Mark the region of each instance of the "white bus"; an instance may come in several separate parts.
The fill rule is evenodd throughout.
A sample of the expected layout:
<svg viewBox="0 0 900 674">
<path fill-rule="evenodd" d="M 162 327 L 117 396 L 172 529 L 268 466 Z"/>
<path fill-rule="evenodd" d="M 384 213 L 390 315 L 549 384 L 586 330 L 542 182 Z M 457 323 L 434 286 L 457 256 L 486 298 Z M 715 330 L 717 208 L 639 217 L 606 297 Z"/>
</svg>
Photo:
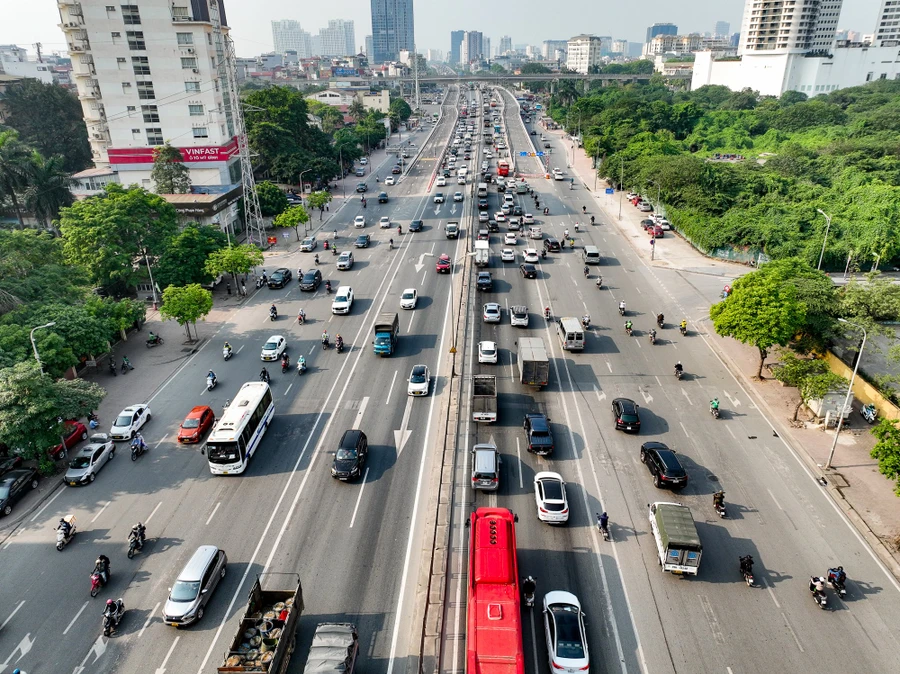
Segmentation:
<svg viewBox="0 0 900 674">
<path fill-rule="evenodd" d="M 206 450 L 211 474 L 226 475 L 243 473 L 260 442 L 274 415 L 274 401 L 269 385 L 264 382 L 248 382 L 243 385 L 227 408 L 209 436 L 206 445 Z"/>
</svg>

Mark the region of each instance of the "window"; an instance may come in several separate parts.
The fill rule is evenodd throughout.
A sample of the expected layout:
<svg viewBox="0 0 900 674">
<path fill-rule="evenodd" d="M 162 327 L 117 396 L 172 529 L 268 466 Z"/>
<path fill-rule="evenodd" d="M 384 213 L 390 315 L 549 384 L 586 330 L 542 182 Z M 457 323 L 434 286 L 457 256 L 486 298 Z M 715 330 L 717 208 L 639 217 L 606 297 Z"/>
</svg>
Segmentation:
<svg viewBox="0 0 900 674">
<path fill-rule="evenodd" d="M 117 59 L 116 60 L 118 65 L 126 64 L 127 63 L 127 59 L 123 57 L 117 57 Z"/>
<path fill-rule="evenodd" d="M 122 84 L 123 94 L 130 94 L 130 90 L 132 86 L 133 85 L 129 82 L 123 82 Z"/>
<path fill-rule="evenodd" d="M 128 44 L 130 50 L 145 50 L 146 47 L 144 39 L 144 35 L 142 31 L 127 31 L 126 33 Z"/>
<path fill-rule="evenodd" d="M 141 100 L 146 100 L 155 99 L 155 95 L 152 82 L 138 82 L 137 85 L 138 95 Z"/>
<path fill-rule="evenodd" d="M 117 38 L 121 38 L 121 33 L 119 32 L 113 32 L 112 31 L 111 36 L 113 39 Z"/>
<path fill-rule="evenodd" d="M 207 128 L 203 127 L 196 127 L 192 129 L 194 138 L 208 138 L 208 132 Z"/>
<path fill-rule="evenodd" d="M 172 12 L 172 16 L 174 20 L 179 21 L 186 21 L 190 20 L 190 15 L 187 7 L 178 7 L 173 4 L 171 8 Z"/>
<path fill-rule="evenodd" d="M 158 110 L 158 107 L 155 105 L 142 105 L 141 107 L 143 118 L 144 123 L 159 123 L 160 121 Z"/>
<path fill-rule="evenodd" d="M 122 15 L 125 25 L 140 25 L 141 22 L 138 7 L 137 5 L 122 5 Z"/>
<path fill-rule="evenodd" d="M 177 41 L 178 45 L 193 45 L 193 33 L 176 33 Z"/>
<path fill-rule="evenodd" d="M 192 116 L 204 116 L 204 108 L 202 104 L 189 104 L 189 114 Z"/>
<path fill-rule="evenodd" d="M 136 106 L 127 106 L 126 108 L 127 112 L 131 113 L 136 111 Z"/>
<path fill-rule="evenodd" d="M 116 10 L 115 6 L 106 6 L 106 11 L 109 12 L 115 12 Z"/>
<path fill-rule="evenodd" d="M 181 57 L 181 65 L 182 69 L 197 69 L 197 59 L 193 57 Z"/>
<path fill-rule="evenodd" d="M 140 129 L 133 129 L 131 130 L 132 134 L 132 139 L 135 141 L 140 141 L 142 136 L 141 131 Z"/>
<path fill-rule="evenodd" d="M 200 82 L 185 82 L 185 92 L 200 92 Z"/>
<path fill-rule="evenodd" d="M 151 74 L 148 57 L 139 56 L 137 57 L 131 57 L 133 69 L 136 76 L 148 76 Z"/>
<path fill-rule="evenodd" d="M 149 145 L 154 146 L 162 145 L 164 141 L 161 128 L 147 128 L 146 131 L 147 137 L 147 141 Z"/>
</svg>

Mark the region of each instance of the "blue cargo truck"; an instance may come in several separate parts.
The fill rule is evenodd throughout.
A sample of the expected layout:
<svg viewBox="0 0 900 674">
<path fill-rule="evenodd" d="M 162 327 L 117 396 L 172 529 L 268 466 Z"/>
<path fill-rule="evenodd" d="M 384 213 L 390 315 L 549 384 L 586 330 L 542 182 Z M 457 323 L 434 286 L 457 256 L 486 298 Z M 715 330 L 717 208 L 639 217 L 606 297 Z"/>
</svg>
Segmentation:
<svg viewBox="0 0 900 674">
<path fill-rule="evenodd" d="M 374 328 L 375 337 L 373 342 L 374 346 L 374 351 L 376 355 L 389 356 L 393 354 L 395 350 L 399 334 L 399 321 L 398 314 L 394 312 L 384 312 L 379 315 L 375 323 Z"/>
</svg>

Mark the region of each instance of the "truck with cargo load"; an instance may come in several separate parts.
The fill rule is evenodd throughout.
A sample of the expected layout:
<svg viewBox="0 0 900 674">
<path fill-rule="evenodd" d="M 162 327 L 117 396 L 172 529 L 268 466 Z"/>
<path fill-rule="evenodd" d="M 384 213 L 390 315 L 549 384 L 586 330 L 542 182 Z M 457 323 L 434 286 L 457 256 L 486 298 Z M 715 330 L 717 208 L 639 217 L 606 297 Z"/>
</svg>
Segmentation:
<svg viewBox="0 0 900 674">
<path fill-rule="evenodd" d="M 488 241 L 481 240 L 475 242 L 475 247 L 474 264 L 479 267 L 489 266 L 490 258 L 490 250 Z"/>
<path fill-rule="evenodd" d="M 477 422 L 495 422 L 497 419 L 497 378 L 493 375 L 473 375 L 473 420 Z"/>
<path fill-rule="evenodd" d="M 549 361 L 543 340 L 539 338 L 524 337 L 518 340 L 519 351 L 518 356 L 518 365 L 521 383 L 539 389 L 548 384 L 549 376 Z"/>
<path fill-rule="evenodd" d="M 398 314 L 394 312 L 383 312 L 378 317 L 374 326 L 374 331 L 375 337 L 373 341 L 375 355 L 389 356 L 393 354 L 395 350 L 399 334 L 399 321 Z"/>
<path fill-rule="evenodd" d="M 304 674 L 353 674 L 359 648 L 359 642 L 357 629 L 355 625 L 348 623 L 322 623 L 317 626 L 314 635 L 306 665 L 304 669 Z"/>
<path fill-rule="evenodd" d="M 702 554 L 702 545 L 690 509 L 682 504 L 665 502 L 648 503 L 650 525 L 658 551 L 658 561 L 663 570 L 678 574 L 697 575 Z"/>
<path fill-rule="evenodd" d="M 218 674 L 247 673 L 284 674 L 295 646 L 296 634 L 300 615 L 304 608 L 301 583 L 297 574 L 265 573 L 266 576 L 290 576 L 295 580 L 282 582 L 276 590 L 267 584 L 264 590 L 258 576 L 249 594 L 247 608 L 239 624 L 229 650 L 225 655 L 223 666 L 217 668 Z"/>
</svg>

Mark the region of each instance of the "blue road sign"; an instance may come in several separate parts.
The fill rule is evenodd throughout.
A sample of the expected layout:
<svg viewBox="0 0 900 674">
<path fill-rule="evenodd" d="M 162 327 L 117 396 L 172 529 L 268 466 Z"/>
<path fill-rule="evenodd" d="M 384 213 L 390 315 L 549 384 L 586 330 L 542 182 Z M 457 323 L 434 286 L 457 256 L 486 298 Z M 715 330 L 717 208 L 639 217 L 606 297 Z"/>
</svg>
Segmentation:
<svg viewBox="0 0 900 674">
<path fill-rule="evenodd" d="M 609 187 L 605 189 L 605 193 L 609 195 L 611 195 L 615 193 L 615 192 L 614 188 L 609 188 Z"/>
<path fill-rule="evenodd" d="M 541 151 L 536 153 L 536 156 L 541 157 L 543 157 L 545 153 Z"/>
<path fill-rule="evenodd" d="M 528 156 L 528 152 L 524 151 L 520 151 L 519 156 L 523 156 L 522 157 Z"/>
</svg>

